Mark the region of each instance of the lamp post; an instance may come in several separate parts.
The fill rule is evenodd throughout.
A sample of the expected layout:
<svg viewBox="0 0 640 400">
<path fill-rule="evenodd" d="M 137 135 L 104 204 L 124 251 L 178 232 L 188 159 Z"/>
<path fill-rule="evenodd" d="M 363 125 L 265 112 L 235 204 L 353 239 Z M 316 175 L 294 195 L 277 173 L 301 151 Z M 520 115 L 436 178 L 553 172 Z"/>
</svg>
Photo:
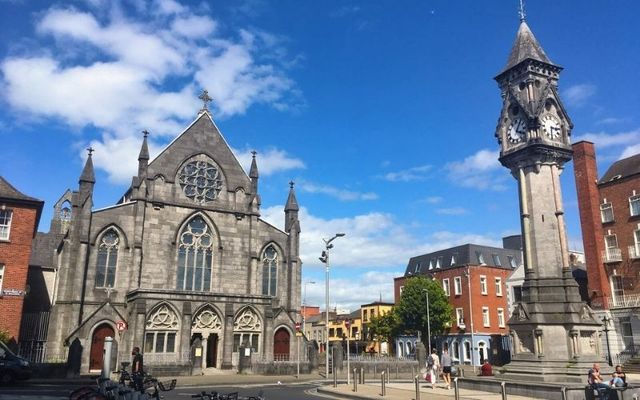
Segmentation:
<svg viewBox="0 0 640 400">
<path fill-rule="evenodd" d="M 304 335 L 306 332 L 306 293 L 307 289 L 306 289 L 308 284 L 314 284 L 317 282 L 313 281 L 306 281 L 304 284 L 303 302 L 302 323 L 302 331 Z"/>
<path fill-rule="evenodd" d="M 345 236 L 345 233 L 337 233 L 330 239 L 323 239 L 325 245 L 325 249 L 319 259 L 325 266 L 326 277 L 325 278 L 325 332 L 326 336 L 325 355 L 325 374 L 326 372 L 325 378 L 328 379 L 329 371 L 329 350 L 328 352 L 329 344 L 329 276 L 330 264 L 329 255 L 330 251 L 334 246 L 330 243 L 337 238 Z"/>
<path fill-rule="evenodd" d="M 425 293 L 426 297 L 426 306 L 427 324 L 427 328 L 428 352 L 429 356 L 431 353 L 431 345 L 430 324 L 430 319 L 429 300 L 429 296 L 428 289 L 422 289 Z"/>
<path fill-rule="evenodd" d="M 607 352 L 608 364 L 609 366 L 613 366 L 612 360 L 611 357 L 610 344 L 608 332 L 609 332 L 609 322 L 612 320 L 607 316 L 609 315 L 605 315 L 603 319 L 604 325 L 605 339 L 606 337 Z"/>
</svg>

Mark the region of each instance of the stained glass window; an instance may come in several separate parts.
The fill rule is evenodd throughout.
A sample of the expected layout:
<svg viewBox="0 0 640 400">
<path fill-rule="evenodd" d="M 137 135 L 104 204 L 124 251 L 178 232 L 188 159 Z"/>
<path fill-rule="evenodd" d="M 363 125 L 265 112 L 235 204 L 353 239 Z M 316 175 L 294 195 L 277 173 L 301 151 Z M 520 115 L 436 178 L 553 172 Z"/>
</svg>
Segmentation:
<svg viewBox="0 0 640 400">
<path fill-rule="evenodd" d="M 115 279 L 118 257 L 118 250 L 120 241 L 117 233 L 114 229 L 110 229 L 102 235 L 98 250 L 95 281 L 95 287 L 101 288 L 104 287 L 114 287 L 115 283 Z"/>
<path fill-rule="evenodd" d="M 278 253 L 273 245 L 269 245 L 265 250 L 262 257 L 263 263 L 262 290 L 262 294 L 276 296 L 278 261 Z"/>
<path fill-rule="evenodd" d="M 202 218 L 198 216 L 192 219 L 185 227 L 179 237 L 177 276 L 176 288 L 180 290 L 209 291 L 211 284 L 213 239 L 210 228 Z"/>
<path fill-rule="evenodd" d="M 222 187 L 222 183 L 220 177 L 220 173 L 217 167 L 205 161 L 191 161 L 183 167 L 178 177 L 179 183 L 185 195 L 196 202 L 201 204 L 213 201 L 217 198 Z"/>
</svg>

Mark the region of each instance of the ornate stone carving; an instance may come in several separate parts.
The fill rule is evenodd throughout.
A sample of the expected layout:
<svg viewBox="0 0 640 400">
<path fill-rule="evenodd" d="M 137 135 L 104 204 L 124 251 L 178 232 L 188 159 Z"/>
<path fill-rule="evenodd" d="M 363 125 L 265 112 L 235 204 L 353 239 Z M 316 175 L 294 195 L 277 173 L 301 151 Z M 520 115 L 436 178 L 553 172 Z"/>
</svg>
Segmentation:
<svg viewBox="0 0 640 400">
<path fill-rule="evenodd" d="M 234 322 L 234 331 L 261 331 L 262 327 L 260 319 L 256 313 L 250 308 L 245 308 L 236 318 Z"/>
<path fill-rule="evenodd" d="M 189 162 L 183 167 L 178 176 L 179 183 L 185 195 L 197 203 L 202 204 L 211 202 L 217 198 L 222 186 L 219 169 L 206 161 L 198 160 Z"/>
<path fill-rule="evenodd" d="M 179 320 L 177 316 L 173 310 L 165 304 L 163 304 L 155 310 L 155 311 L 149 318 L 146 323 L 146 328 L 152 330 L 177 330 L 179 326 Z"/>
<path fill-rule="evenodd" d="M 192 323 L 192 330 L 221 330 L 222 326 L 220 318 L 216 312 L 211 307 L 207 307 L 197 314 Z"/>
</svg>

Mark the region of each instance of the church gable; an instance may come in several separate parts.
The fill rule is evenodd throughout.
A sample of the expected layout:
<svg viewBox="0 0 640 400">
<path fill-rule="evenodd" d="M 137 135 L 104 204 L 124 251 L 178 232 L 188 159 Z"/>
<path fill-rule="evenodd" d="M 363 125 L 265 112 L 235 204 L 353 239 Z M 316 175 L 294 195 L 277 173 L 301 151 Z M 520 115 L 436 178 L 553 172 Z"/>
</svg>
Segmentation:
<svg viewBox="0 0 640 400">
<path fill-rule="evenodd" d="M 162 176 L 165 183 L 177 185 L 174 192 L 183 200 L 189 199 L 197 204 L 203 204 L 213 201 L 218 198 L 227 199 L 229 193 L 241 188 L 247 193 L 251 191 L 251 181 L 207 112 L 203 112 L 194 123 L 170 144 L 148 165 L 147 177 Z M 197 190 L 203 186 L 207 186 L 207 190 Z"/>
</svg>

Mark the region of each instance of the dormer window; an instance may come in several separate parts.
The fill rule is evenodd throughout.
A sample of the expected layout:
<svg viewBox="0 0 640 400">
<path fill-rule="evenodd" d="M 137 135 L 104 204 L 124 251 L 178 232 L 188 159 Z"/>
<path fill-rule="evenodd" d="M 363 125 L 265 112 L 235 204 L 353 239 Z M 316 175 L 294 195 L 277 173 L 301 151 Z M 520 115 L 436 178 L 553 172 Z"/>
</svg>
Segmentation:
<svg viewBox="0 0 640 400">
<path fill-rule="evenodd" d="M 450 266 L 454 266 L 456 262 L 456 254 L 453 254 L 451 257 L 451 259 Z"/>
<path fill-rule="evenodd" d="M 476 251 L 475 253 L 477 258 L 478 264 L 483 265 L 485 264 L 485 261 L 483 255 L 481 251 Z"/>
<path fill-rule="evenodd" d="M 492 258 L 495 266 L 501 266 L 501 262 L 500 258 L 498 254 L 492 254 Z"/>
<path fill-rule="evenodd" d="M 606 223 L 613 222 L 614 220 L 614 216 L 613 207 L 611 203 L 607 203 L 606 198 L 604 203 L 600 205 L 602 223 Z"/>
<path fill-rule="evenodd" d="M 436 269 L 437 269 L 441 268 L 443 257 L 441 256 L 437 258 L 436 263 Z"/>
<path fill-rule="evenodd" d="M 420 272 L 421 268 L 421 263 L 419 262 L 415 264 L 414 272 L 416 273 Z"/>
<path fill-rule="evenodd" d="M 432 258 L 429 263 L 429 270 L 432 270 L 434 267 L 435 261 L 436 260 Z"/>
<path fill-rule="evenodd" d="M 511 267 L 512 268 L 516 268 L 517 266 L 517 262 L 515 256 L 511 255 L 506 256 L 508 257 L 509 264 Z"/>
</svg>

